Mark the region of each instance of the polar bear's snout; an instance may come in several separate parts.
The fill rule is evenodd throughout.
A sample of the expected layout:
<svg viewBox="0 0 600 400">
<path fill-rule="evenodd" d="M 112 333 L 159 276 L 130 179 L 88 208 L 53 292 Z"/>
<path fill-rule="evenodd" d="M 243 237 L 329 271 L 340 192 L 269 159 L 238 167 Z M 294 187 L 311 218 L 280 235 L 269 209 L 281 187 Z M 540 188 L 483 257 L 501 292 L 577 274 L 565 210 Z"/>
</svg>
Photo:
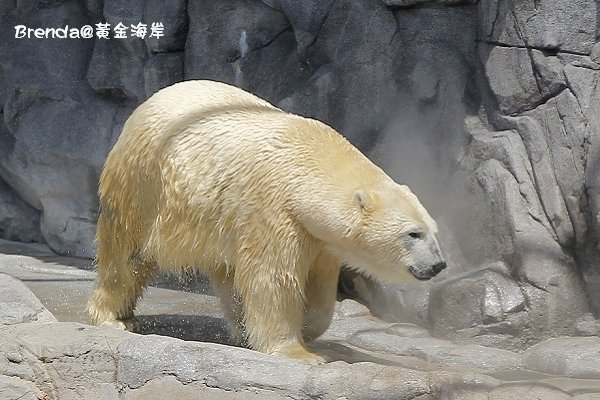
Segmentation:
<svg viewBox="0 0 600 400">
<path fill-rule="evenodd" d="M 413 276 L 419 280 L 428 280 L 436 276 L 447 267 L 438 242 L 434 234 L 430 234 L 413 244 L 413 250 L 412 248 L 414 256 L 408 269 Z"/>
<path fill-rule="evenodd" d="M 413 241 L 411 248 L 412 257 L 408 260 L 408 269 L 412 276 L 422 281 L 429 280 L 447 268 L 447 266 L 435 234 L 430 232 L 421 236 Z"/>
</svg>

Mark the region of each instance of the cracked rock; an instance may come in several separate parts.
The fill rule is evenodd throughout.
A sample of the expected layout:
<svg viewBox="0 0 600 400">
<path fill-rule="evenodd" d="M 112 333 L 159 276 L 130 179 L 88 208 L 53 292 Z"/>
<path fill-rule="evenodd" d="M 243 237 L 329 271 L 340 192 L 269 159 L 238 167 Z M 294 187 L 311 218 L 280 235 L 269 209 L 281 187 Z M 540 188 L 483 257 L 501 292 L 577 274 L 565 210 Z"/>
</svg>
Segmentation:
<svg viewBox="0 0 600 400">
<path fill-rule="evenodd" d="M 524 48 L 480 45 L 480 56 L 485 66 L 486 75 L 491 88 L 498 102 L 502 113 L 510 115 L 535 108 L 549 98 L 559 93 L 564 86 L 564 79 L 561 62 L 556 57 L 546 57 L 539 51 Z"/>
<path fill-rule="evenodd" d="M 0 398 L 10 400 L 8 399 L 31 400 L 40 400 L 44 399 L 44 394 L 36 387 L 35 383 L 15 377 L 4 376 L 0 375 Z"/>
<path fill-rule="evenodd" d="M 56 318 L 50 313 L 22 282 L 10 276 L 4 274 L 0 274 L 0 291 L 4 300 L 0 302 L 0 327 L 3 325 L 11 325 L 29 322 L 45 323 L 56 322 Z"/>
<path fill-rule="evenodd" d="M 526 309 L 526 298 L 519 287 L 507 274 L 505 269 L 501 266 L 491 266 L 481 270 L 459 275 L 435 284 L 432 288 L 430 296 L 429 313 L 435 334 L 468 342 L 487 344 L 496 336 L 496 340 L 506 339 L 512 336 L 517 337 L 521 336 L 522 323 L 526 321 L 526 315 L 521 315 Z"/>
<path fill-rule="evenodd" d="M 484 36 L 485 40 L 512 46 L 527 46 L 534 48 L 570 52 L 581 54 L 589 54 L 595 41 L 597 3 L 593 0 L 585 0 L 574 2 L 567 0 L 553 0 L 540 2 L 535 0 L 481 0 L 479 5 L 481 14 L 480 29 Z"/>
</svg>

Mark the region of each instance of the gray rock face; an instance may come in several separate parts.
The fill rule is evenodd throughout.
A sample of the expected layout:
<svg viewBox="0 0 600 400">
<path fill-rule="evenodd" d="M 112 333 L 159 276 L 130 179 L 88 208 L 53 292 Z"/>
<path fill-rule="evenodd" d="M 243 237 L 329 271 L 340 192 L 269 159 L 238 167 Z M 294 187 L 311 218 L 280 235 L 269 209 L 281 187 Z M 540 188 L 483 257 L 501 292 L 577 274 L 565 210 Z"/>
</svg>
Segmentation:
<svg viewBox="0 0 600 400">
<path fill-rule="evenodd" d="M 600 379 L 600 367 L 599 363 L 600 355 L 600 338 L 596 337 L 590 337 L 588 338 L 562 338 L 550 339 L 542 343 L 536 345 L 527 350 L 525 354 L 525 363 L 529 369 L 535 370 L 556 375 Z"/>
<path fill-rule="evenodd" d="M 511 348 L 522 348 L 528 341 L 535 340 L 534 332 L 532 327 L 526 331 L 522 331 L 522 325 L 532 320 L 527 313 L 527 298 L 521 289 L 500 265 L 456 276 L 440 282 L 432 287 L 429 305 L 429 314 L 432 322 L 433 332 L 439 335 L 446 335 L 458 341 L 472 342 L 488 345 L 498 345 Z"/>
<path fill-rule="evenodd" d="M 107 399 L 158 398 L 155 391 L 177 398 L 194 398 L 203 397 L 237 399 L 253 398 L 282 399 L 319 397 L 325 399 L 344 397 L 350 399 L 434 399 L 441 390 L 463 385 L 471 379 L 470 388 L 494 386 L 494 380 L 483 376 L 446 372 L 435 374 L 398 367 L 366 363 L 350 364 L 338 362 L 317 366 L 263 355 L 249 350 L 209 343 L 187 342 L 171 338 L 155 336 L 141 336 L 113 329 L 102 329 L 74 323 L 56 323 L 33 329 L 28 323 L 0 330 L 1 348 L 7 356 L 0 359 L 1 390 L 6 394 L 19 393 L 33 381 L 38 389 L 31 394 L 41 393 L 49 398 L 64 398 L 79 399 L 100 398 Z"/>
<path fill-rule="evenodd" d="M 40 231 L 40 219 L 39 212 L 31 207 L 25 202 L 4 182 L 0 179 L 0 237 L 9 240 L 24 242 L 40 242 L 42 239 Z"/>
<path fill-rule="evenodd" d="M 132 393 L 152 380 L 165 378 L 164 371 L 171 371 L 171 376 L 181 383 L 191 384 L 187 391 L 188 395 L 203 393 L 208 388 L 237 392 L 235 399 L 250 395 L 259 396 L 265 395 L 269 398 L 319 397 L 326 398 L 392 398 L 396 395 L 402 398 L 428 397 L 431 390 L 426 374 L 392 367 L 378 367 L 366 364 L 352 366 L 344 363 L 335 363 L 314 367 L 300 363 L 257 354 L 251 351 L 224 346 L 182 342 L 167 338 L 153 337 L 133 338 L 118 347 L 120 361 L 118 380 L 125 384 L 128 392 Z M 155 350 L 151 353 L 147 352 L 148 347 Z"/>
<path fill-rule="evenodd" d="M 415 338 L 401 337 L 391 334 L 379 334 L 365 333 L 355 335 L 351 338 L 350 343 L 359 347 L 399 355 L 420 358 L 433 363 L 463 367 L 477 368 L 486 371 L 517 369 L 521 367 L 522 361 L 519 355 L 509 351 L 489 348 L 473 345 L 463 347 L 457 346 L 445 340 L 430 338 Z"/>
<path fill-rule="evenodd" d="M 2 302 L 0 302 L 0 326 L 5 326 L 18 324 L 28 322 L 45 323 L 56 322 L 56 319 L 42 304 L 21 281 L 5 274 L 0 274 L 0 293 L 2 293 Z"/>
<path fill-rule="evenodd" d="M 540 3 L 533 0 L 517 1 L 480 0 L 481 17 L 480 22 L 480 30 L 484 40 L 495 43 L 513 47 L 525 47 L 542 49 L 550 51 L 571 53 L 588 55 L 597 39 L 597 3 L 593 0 L 586 0 L 575 3 L 564 0 L 557 0 Z"/>
<path fill-rule="evenodd" d="M 17 377 L 0 376 L 0 395 L 4 399 L 13 399 L 34 400 L 43 399 L 43 393 L 36 387 L 35 383 L 21 379 Z"/>
<path fill-rule="evenodd" d="M 157 90 L 181 79 L 218 79 L 239 85 L 290 111 L 322 120 L 339 130 L 397 180 L 410 185 L 439 222 L 441 239 L 450 267 L 437 284 L 382 286 L 364 280 L 355 291 L 383 316 L 422 323 L 441 336 L 514 349 L 548 337 L 576 333 L 584 318 L 600 315 L 600 245 L 600 79 L 599 6 L 597 0 L 567 1 L 431 0 L 307 1 L 276 0 L 215 2 L 90 0 L 85 2 L 4 2 L 0 11 L 0 238 L 47 242 L 57 253 L 93 258 L 95 251 L 93 241 L 98 209 L 96 190 L 102 165 L 132 109 Z M 101 22 L 129 24 L 163 22 L 165 36 L 159 39 L 15 39 L 15 24 L 49 28 L 58 22 L 74 27 Z M 481 268 L 499 262 L 506 266 L 499 272 Z"/>
<path fill-rule="evenodd" d="M 498 101 L 501 111 L 506 114 L 516 114 L 534 108 L 539 104 L 556 94 L 565 86 L 564 77 L 562 70 L 563 66 L 557 57 L 546 57 L 541 51 L 517 47 L 503 47 L 490 45 L 479 47 L 481 58 L 485 60 L 485 73 L 491 88 Z"/>
</svg>

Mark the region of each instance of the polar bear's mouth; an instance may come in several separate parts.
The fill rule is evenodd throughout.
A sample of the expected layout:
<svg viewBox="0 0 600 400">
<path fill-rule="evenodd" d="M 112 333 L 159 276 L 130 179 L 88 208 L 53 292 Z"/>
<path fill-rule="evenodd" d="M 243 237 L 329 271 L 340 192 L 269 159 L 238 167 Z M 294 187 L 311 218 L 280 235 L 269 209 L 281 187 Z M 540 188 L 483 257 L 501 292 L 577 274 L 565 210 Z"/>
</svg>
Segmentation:
<svg viewBox="0 0 600 400">
<path fill-rule="evenodd" d="M 431 276 L 420 276 L 416 274 L 413 273 L 413 276 L 417 279 L 421 281 L 427 281 L 431 279 L 433 277 Z"/>
<path fill-rule="evenodd" d="M 418 272 L 412 267 L 409 268 L 409 269 L 411 273 L 417 280 L 424 281 L 430 280 L 433 276 L 434 275 L 429 274 L 425 274 Z"/>
<path fill-rule="evenodd" d="M 446 262 L 441 262 L 433 266 L 423 269 L 416 268 L 415 266 L 409 266 L 409 270 L 414 277 L 419 280 L 424 281 L 428 280 L 434 277 L 440 272 L 446 268 Z"/>
</svg>

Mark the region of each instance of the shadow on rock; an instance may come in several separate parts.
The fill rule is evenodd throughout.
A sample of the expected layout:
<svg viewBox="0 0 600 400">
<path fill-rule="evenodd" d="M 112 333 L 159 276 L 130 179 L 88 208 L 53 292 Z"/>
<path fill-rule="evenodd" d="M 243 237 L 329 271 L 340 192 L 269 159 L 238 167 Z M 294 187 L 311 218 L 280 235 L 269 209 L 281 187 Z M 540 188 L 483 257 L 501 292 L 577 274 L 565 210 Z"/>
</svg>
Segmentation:
<svg viewBox="0 0 600 400">
<path fill-rule="evenodd" d="M 233 346 L 237 346 L 229 336 L 226 323 L 223 319 L 209 316 L 195 315 L 174 315 L 161 314 L 157 315 L 148 315 L 136 316 L 136 333 L 147 335 L 153 334 L 172 337 L 188 341 L 195 341 L 216 343 Z M 318 340 L 309 344 L 310 349 L 323 355 L 330 361 L 342 361 L 349 363 L 370 362 L 387 365 L 403 366 L 401 362 L 396 361 L 357 350 L 337 341 L 327 340 Z"/>
<path fill-rule="evenodd" d="M 339 342 L 330 340 L 318 340 L 307 345 L 310 349 L 327 358 L 330 362 L 341 361 L 351 364 L 355 363 L 368 362 L 385 365 L 396 366 L 405 366 L 404 363 L 394 360 L 360 351 Z"/>
<path fill-rule="evenodd" d="M 148 334 L 154 334 L 172 337 L 188 341 L 194 341 L 209 342 L 230 345 L 234 345 L 229 335 L 225 321 L 220 318 L 198 315 L 169 315 L 162 314 L 158 315 L 150 315 L 136 316 L 136 333 L 147 335 Z"/>
</svg>

